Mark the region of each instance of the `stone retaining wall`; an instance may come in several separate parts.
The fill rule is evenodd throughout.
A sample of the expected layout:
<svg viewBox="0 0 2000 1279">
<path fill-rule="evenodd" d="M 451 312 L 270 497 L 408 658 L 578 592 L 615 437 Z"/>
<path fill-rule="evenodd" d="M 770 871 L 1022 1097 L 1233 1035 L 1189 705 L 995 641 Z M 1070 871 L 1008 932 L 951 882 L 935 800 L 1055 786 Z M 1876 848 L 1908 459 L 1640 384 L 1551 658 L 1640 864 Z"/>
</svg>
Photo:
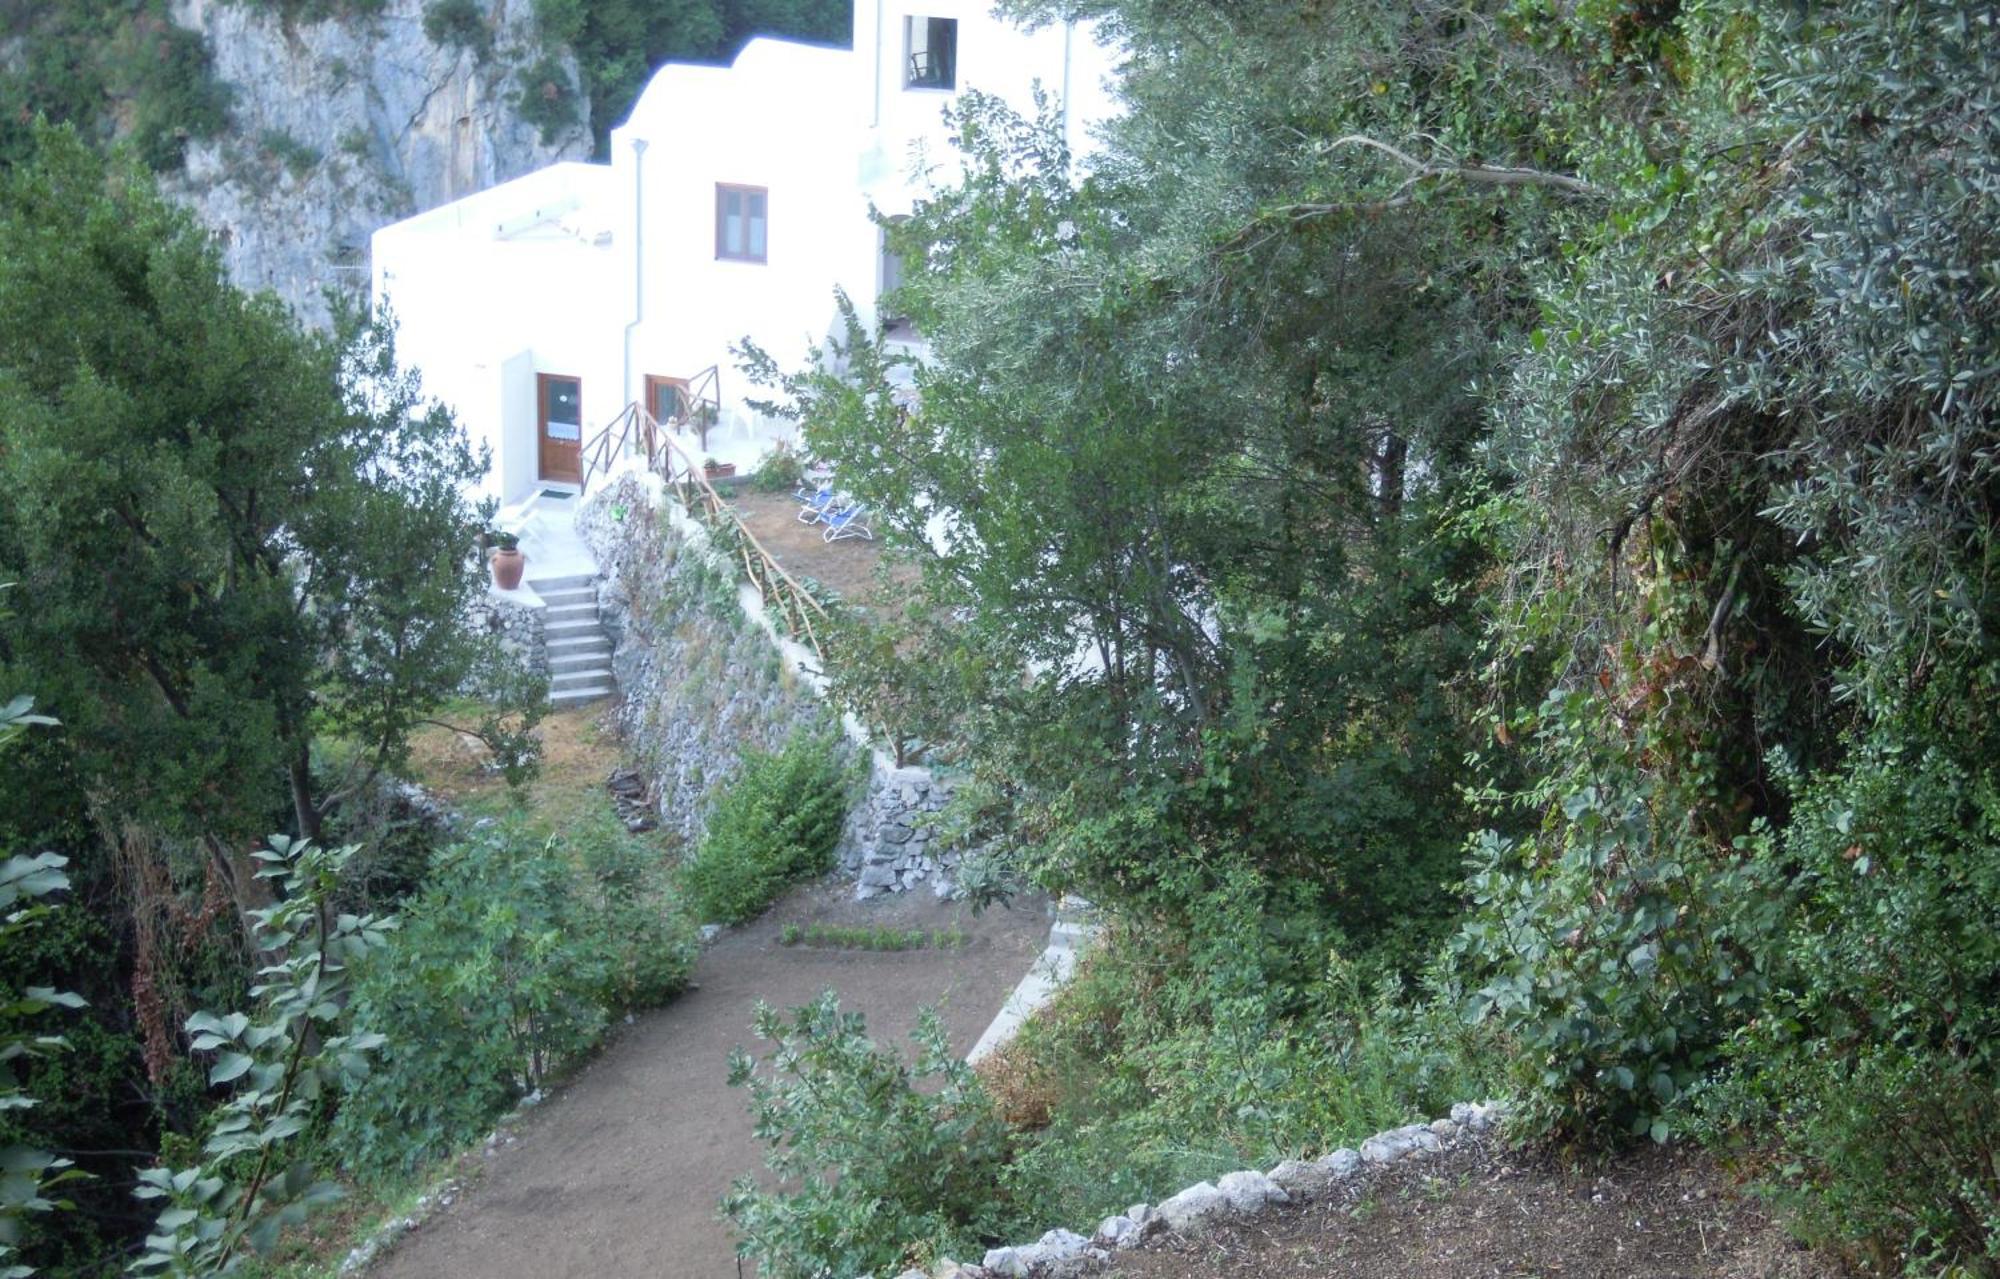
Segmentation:
<svg viewBox="0 0 2000 1279">
<path fill-rule="evenodd" d="M 1049 1230 L 1037 1242 L 988 1250 L 978 1266 L 943 1259 L 929 1272 L 912 1268 L 895 1279 L 1061 1279 L 1090 1274 L 1108 1264 L 1113 1251 L 1137 1247 L 1164 1233 L 1197 1234 L 1229 1220 L 1253 1217 L 1291 1204 L 1338 1195 L 1356 1197 L 1377 1170 L 1409 1158 L 1445 1158 L 1462 1144 L 1483 1138 L 1493 1127 L 1500 1111 L 1495 1103 L 1459 1103 L 1446 1118 L 1382 1132 L 1352 1148 L 1340 1149 L 1313 1161 L 1286 1160 L 1266 1172 L 1241 1170 L 1187 1188 L 1155 1205 L 1140 1203 L 1103 1220 L 1089 1238 L 1065 1229 Z"/>
<path fill-rule="evenodd" d="M 475 633 L 498 634 L 503 650 L 534 674 L 545 677 L 550 673 L 545 641 L 545 604 L 530 592 L 502 592 L 489 584 L 487 591 L 473 602 L 469 610 L 468 625 Z"/>
<path fill-rule="evenodd" d="M 855 895 L 859 901 L 909 890 L 928 880 L 939 897 L 949 897 L 956 893 L 953 875 L 960 857 L 956 851 L 940 852 L 936 847 L 935 820 L 951 799 L 951 786 L 924 768 L 893 768 L 877 759 L 866 796 L 850 816 L 840 847 L 840 863 L 845 872 L 859 876 Z"/>
<path fill-rule="evenodd" d="M 776 750 L 798 729 L 839 737 L 839 719 L 781 653 L 771 634 L 744 611 L 736 568 L 652 475 L 627 471 L 585 498 L 577 517 L 578 530 L 603 573 L 598 600 L 600 621 L 614 645 L 613 666 L 620 697 L 615 720 L 647 785 L 644 801 L 658 813 L 660 825 L 693 843 L 702 835 L 711 791 L 737 774 L 745 749 Z"/>
</svg>

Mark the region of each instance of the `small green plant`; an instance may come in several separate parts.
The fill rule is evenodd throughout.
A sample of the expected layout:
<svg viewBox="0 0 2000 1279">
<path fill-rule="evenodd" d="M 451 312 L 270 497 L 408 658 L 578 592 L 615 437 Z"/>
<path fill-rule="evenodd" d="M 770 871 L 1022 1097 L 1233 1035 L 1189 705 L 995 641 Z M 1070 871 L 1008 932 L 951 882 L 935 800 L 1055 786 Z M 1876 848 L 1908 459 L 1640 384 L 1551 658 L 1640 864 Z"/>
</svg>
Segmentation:
<svg viewBox="0 0 2000 1279">
<path fill-rule="evenodd" d="M 327 849 L 273 835 L 259 876 L 277 881 L 285 900 L 253 915 L 257 941 L 267 960 L 252 994 L 260 1000 L 255 1015 L 196 1013 L 185 1024 L 195 1051 L 214 1054 L 209 1084 L 237 1086 L 211 1120 L 200 1163 L 185 1168 L 157 1167 L 142 1172 L 135 1196 L 161 1204 L 154 1228 L 131 1271 L 138 1274 L 201 1277 L 232 1273 L 245 1262 L 246 1250 L 267 1251 L 284 1228 L 302 1222 L 310 1210 L 339 1197 L 339 1188 L 319 1178 L 309 1160 L 286 1155 L 310 1127 L 326 1093 L 352 1085 L 368 1072 L 368 1055 L 385 1046 L 384 1037 L 369 1031 L 342 1033 L 349 1016 L 349 966 L 386 947 L 394 918 L 333 913 L 329 906 L 354 847 Z"/>
<path fill-rule="evenodd" d="M 765 456 L 751 479 L 752 487 L 761 492 L 776 493 L 792 492 L 802 483 L 805 471 L 805 462 L 797 451 L 781 443 Z"/>
<path fill-rule="evenodd" d="M 335 1118 L 332 1137 L 347 1166 L 370 1175 L 405 1170 L 477 1137 L 503 1111 L 594 1047 L 614 1013 L 660 1002 L 683 985 L 695 954 L 691 929 L 667 897 L 663 870 L 618 832 L 586 830 L 561 841 L 535 839 L 513 826 L 481 832 L 438 856 L 430 884 L 406 909 L 399 946 L 361 972 L 354 1001 L 357 1024 L 387 1035 L 392 1042 L 378 1069 Z"/>
<path fill-rule="evenodd" d="M 789 923 L 780 932 L 780 943 L 789 946 L 802 944 L 811 947 L 876 951 L 902 951 L 928 948 L 945 949 L 961 949 L 968 941 L 967 935 L 959 928 L 930 931 L 921 928 L 893 929 L 881 926 L 847 926 L 815 924 L 803 927 Z"/>
<path fill-rule="evenodd" d="M 922 1010 L 912 1036 L 918 1051 L 914 1066 L 897 1050 L 870 1041 L 860 1014 L 843 1013 L 831 991 L 784 1018 L 767 1006 L 757 1008 L 755 1030 L 772 1047 L 759 1059 L 739 1050 L 730 1060 L 730 1084 L 748 1088 L 757 1133 L 768 1145 L 766 1161 L 778 1180 L 769 1189 L 748 1176 L 735 1182 L 722 1207 L 739 1232 L 738 1255 L 755 1261 L 769 1279 L 798 1279 L 893 1272 L 909 1261 L 976 1247 L 997 1235 L 1003 1206 L 993 1193 L 1008 1154 L 1008 1133 L 970 1067 L 952 1053 L 935 1010 Z"/>
<path fill-rule="evenodd" d="M 564 131 L 575 126 L 580 119 L 577 90 L 561 60 L 552 55 L 546 55 L 518 74 L 517 108 L 522 118 L 539 129 L 544 145 L 553 144 Z"/>
<path fill-rule="evenodd" d="M 295 180 L 304 181 L 319 163 L 322 157 L 319 151 L 279 129 L 267 129 L 260 134 L 258 140 L 260 149 L 267 155 L 281 163 Z"/>
<path fill-rule="evenodd" d="M 454 47 L 471 52 L 478 61 L 489 57 L 492 51 L 493 34 L 481 5 L 475 0 L 435 0 L 424 9 L 423 28 L 426 37 L 440 47 Z"/>
<path fill-rule="evenodd" d="M 725 788 L 709 820 L 707 834 L 683 874 L 692 909 L 705 921 L 739 923 L 763 910 L 789 883 L 827 870 L 846 815 L 848 779 L 832 739 L 799 732 L 778 753 L 748 752 L 741 774 Z"/>
</svg>

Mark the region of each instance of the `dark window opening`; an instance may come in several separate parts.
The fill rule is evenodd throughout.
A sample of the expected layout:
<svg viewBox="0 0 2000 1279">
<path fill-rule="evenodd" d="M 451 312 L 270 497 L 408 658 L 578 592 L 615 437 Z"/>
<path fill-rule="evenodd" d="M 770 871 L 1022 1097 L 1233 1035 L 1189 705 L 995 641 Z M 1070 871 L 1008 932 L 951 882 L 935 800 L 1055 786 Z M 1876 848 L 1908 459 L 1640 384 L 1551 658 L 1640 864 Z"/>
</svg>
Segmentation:
<svg viewBox="0 0 2000 1279">
<path fill-rule="evenodd" d="M 905 18 L 906 72 L 906 88 L 917 88 L 950 90 L 956 88 L 956 61 L 957 23 L 956 19 L 915 16 Z"/>
</svg>

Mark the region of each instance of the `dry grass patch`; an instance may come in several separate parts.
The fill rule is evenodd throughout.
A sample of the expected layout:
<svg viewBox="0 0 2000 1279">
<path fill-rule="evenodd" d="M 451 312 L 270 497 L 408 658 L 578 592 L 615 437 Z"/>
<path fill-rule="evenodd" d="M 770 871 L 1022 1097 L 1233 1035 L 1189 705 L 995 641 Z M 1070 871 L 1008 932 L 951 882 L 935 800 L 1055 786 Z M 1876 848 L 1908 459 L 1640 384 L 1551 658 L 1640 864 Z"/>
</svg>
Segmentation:
<svg viewBox="0 0 2000 1279">
<path fill-rule="evenodd" d="M 510 794 L 483 743 L 470 735 L 428 725 L 412 736 L 407 775 L 460 810 L 476 816 L 522 815 L 536 828 L 555 834 L 581 821 L 601 820 L 612 808 L 604 783 L 625 761 L 622 744 L 610 722 L 611 702 L 550 712 L 534 732 L 543 747 L 539 772 L 517 795 Z"/>
<path fill-rule="evenodd" d="M 866 608 L 878 599 L 882 587 L 875 570 L 883 558 L 881 542 L 847 538 L 830 545 L 824 541 L 824 525 L 798 522 L 799 502 L 791 495 L 761 492 L 744 488 L 728 499 L 741 521 L 790 575 L 802 579 L 810 578 L 852 604 Z M 887 576 L 894 587 L 910 587 L 920 577 L 914 566 L 900 563 L 890 566 Z"/>
</svg>

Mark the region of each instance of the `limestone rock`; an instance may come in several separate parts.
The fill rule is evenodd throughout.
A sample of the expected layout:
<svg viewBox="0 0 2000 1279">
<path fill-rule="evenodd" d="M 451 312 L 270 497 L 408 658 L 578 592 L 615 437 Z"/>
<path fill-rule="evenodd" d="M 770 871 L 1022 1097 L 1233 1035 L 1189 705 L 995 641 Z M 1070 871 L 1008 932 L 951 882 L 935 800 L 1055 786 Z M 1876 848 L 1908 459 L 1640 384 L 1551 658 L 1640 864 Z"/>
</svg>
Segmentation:
<svg viewBox="0 0 2000 1279">
<path fill-rule="evenodd" d="M 518 112 L 514 64 L 527 65 L 543 56 L 531 0 L 478 0 L 494 47 L 489 58 L 432 42 L 422 30 L 426 0 L 386 0 L 377 14 L 299 22 L 274 7 L 220 0 L 174 0 L 172 20 L 205 36 L 216 77 L 232 86 L 231 126 L 224 136 L 189 144 L 184 171 L 166 189 L 217 235 L 231 279 L 241 287 L 272 290 L 307 321 L 325 327 L 330 317 L 324 290 L 364 296 L 369 284 L 369 236 L 383 225 L 565 159 L 583 159 L 590 151 L 589 127 L 581 123 L 548 142 Z M 571 85 L 579 83 L 573 61 L 562 54 Z"/>
<path fill-rule="evenodd" d="M 1359 1154 L 1364 1162 L 1372 1164 L 1390 1164 L 1406 1157 L 1417 1149 L 1415 1141 L 1405 1133 L 1391 1130 L 1372 1137 L 1362 1143 Z"/>
<path fill-rule="evenodd" d="M 1358 1152 L 1350 1148 L 1342 1148 L 1329 1153 L 1317 1161 L 1318 1165 L 1326 1170 L 1333 1179 L 1338 1180 L 1353 1176 L 1361 1168 L 1362 1160 Z"/>
<path fill-rule="evenodd" d="M 1291 1197 L 1261 1171 L 1243 1170 L 1226 1174 L 1217 1181 L 1216 1188 L 1226 1195 L 1237 1214 L 1250 1215 L 1264 1211 L 1268 1206 L 1288 1204 Z"/>
<path fill-rule="evenodd" d="M 1269 1180 L 1289 1195 L 1300 1198 L 1310 1198 L 1324 1192 L 1336 1178 L 1331 1169 L 1321 1162 L 1288 1159 L 1275 1166 L 1266 1174 Z"/>
<path fill-rule="evenodd" d="M 1156 1210 L 1169 1229 L 1179 1233 L 1197 1229 L 1208 1222 L 1226 1216 L 1232 1208 L 1230 1197 L 1210 1182 L 1202 1182 L 1183 1190 L 1159 1204 Z"/>
</svg>

